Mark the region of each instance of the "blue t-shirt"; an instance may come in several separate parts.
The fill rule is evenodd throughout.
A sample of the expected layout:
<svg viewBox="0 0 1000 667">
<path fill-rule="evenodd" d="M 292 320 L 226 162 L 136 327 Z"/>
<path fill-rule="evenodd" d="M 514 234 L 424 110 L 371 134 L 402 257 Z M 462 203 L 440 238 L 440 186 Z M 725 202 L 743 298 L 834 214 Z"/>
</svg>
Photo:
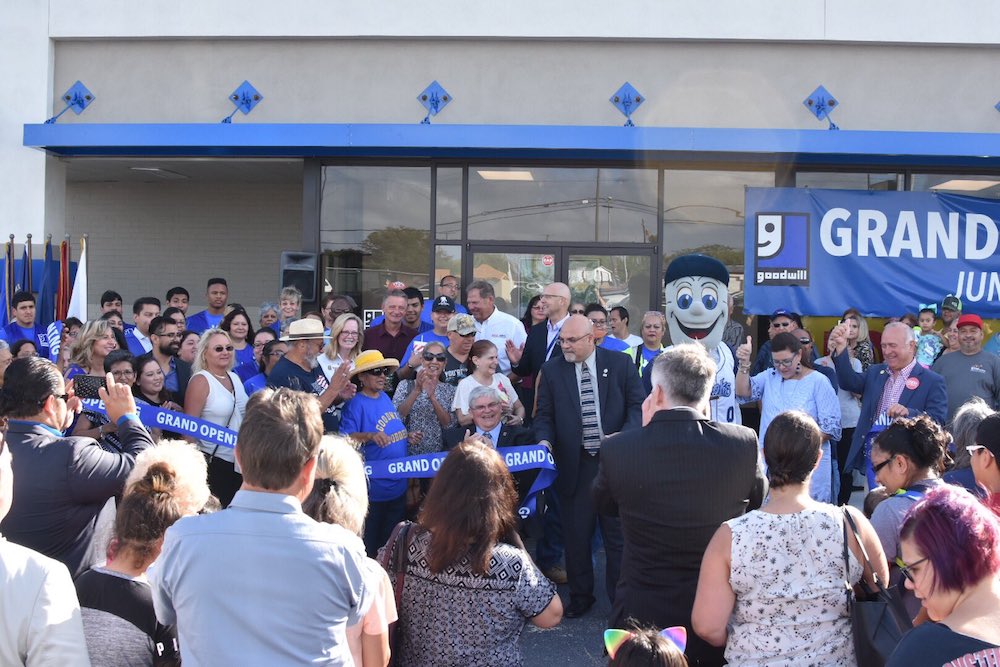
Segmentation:
<svg viewBox="0 0 1000 667">
<path fill-rule="evenodd" d="M 376 398 L 369 397 L 359 392 L 343 406 L 341 429 L 344 434 L 378 431 L 388 436 L 391 442 L 385 447 L 380 447 L 370 441 L 364 444 L 361 451 L 365 461 L 383 460 L 403 458 L 407 455 L 408 443 L 406 428 L 388 395 L 383 392 Z M 372 501 L 380 502 L 394 500 L 405 494 L 407 486 L 407 480 L 380 480 L 370 479 L 369 496 Z"/>
<path fill-rule="evenodd" d="M 11 345 L 20 340 L 28 340 L 33 342 L 35 346 L 37 355 L 45 358 L 49 357 L 48 335 L 45 329 L 37 325 L 30 328 L 24 328 L 18 325 L 16 321 L 12 321 L 0 330 L 0 337 Z"/>
<path fill-rule="evenodd" d="M 448 335 L 440 336 L 431 330 L 419 334 L 412 340 L 408 346 L 400 363 L 401 366 L 405 366 L 413 353 L 414 347 L 414 343 L 420 343 L 441 342 L 447 350 L 449 343 Z"/>
<path fill-rule="evenodd" d="M 318 396 L 328 388 L 329 384 L 323 372 L 318 366 L 306 371 L 297 364 L 288 359 L 283 357 L 276 364 L 267 378 L 267 386 L 274 388 L 286 387 L 295 390 L 313 394 Z M 324 433 L 336 433 L 339 429 L 339 423 L 335 407 L 332 403 L 323 413 Z"/>
<path fill-rule="evenodd" d="M 1000 355 L 1000 332 L 990 337 L 984 346 L 984 350 L 988 352 L 996 355 Z"/>
<path fill-rule="evenodd" d="M 186 323 L 187 329 L 200 334 L 209 329 L 219 327 L 224 317 L 222 314 L 218 315 L 212 315 L 206 309 L 187 318 Z"/>
<path fill-rule="evenodd" d="M 610 335 L 606 335 L 599 345 L 600 347 L 614 351 L 625 352 L 630 349 L 630 346 L 624 341 Z"/>
</svg>

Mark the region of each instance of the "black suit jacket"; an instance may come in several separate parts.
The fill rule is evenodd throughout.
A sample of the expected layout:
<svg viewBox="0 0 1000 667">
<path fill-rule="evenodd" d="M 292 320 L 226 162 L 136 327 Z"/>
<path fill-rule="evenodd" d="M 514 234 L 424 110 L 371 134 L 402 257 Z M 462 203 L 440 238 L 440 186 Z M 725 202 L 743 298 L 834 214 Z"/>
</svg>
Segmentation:
<svg viewBox="0 0 1000 667">
<path fill-rule="evenodd" d="M 547 337 L 548 319 L 531 327 L 528 332 L 520 362 L 511 369 L 521 377 L 535 376 L 546 362 L 546 356 L 548 348 Z M 553 344 L 550 359 L 562 358 L 562 349 L 557 340 Z"/>
<path fill-rule="evenodd" d="M 192 365 L 180 359 L 175 357 L 175 371 L 177 375 L 178 383 L 178 391 L 173 400 L 179 405 L 183 407 L 185 400 L 186 390 L 192 375 Z"/>
<path fill-rule="evenodd" d="M 583 436 L 581 410 L 575 364 L 562 357 L 544 363 L 538 386 L 538 411 L 533 424 L 537 438 L 550 443 L 559 473 L 555 486 L 560 493 L 571 493 L 576 489 Z M 596 347 L 596 378 L 602 430 L 607 435 L 641 427 L 641 405 L 645 398 L 639 377 L 629 355 Z"/>
<path fill-rule="evenodd" d="M 658 626 L 684 625 L 690 628 L 690 617 L 702 558 L 709 541 L 721 523 L 760 506 L 768 487 L 759 464 L 756 433 L 744 426 L 714 422 L 689 407 L 657 412 L 647 426 L 620 434 L 602 444 L 598 475 L 591 489 L 596 508 L 602 513 L 621 517 L 625 543 L 621 575 L 613 621 L 623 621 L 627 615 Z"/>
<path fill-rule="evenodd" d="M 498 442 L 494 443 L 498 447 L 504 447 L 537 444 L 532 429 L 524 427 L 505 425 L 501 427 Z M 522 505 L 527 494 L 538 475 L 539 470 L 526 470 L 512 474 L 518 493 L 518 508 Z M 472 426 L 461 426 L 444 429 L 441 433 L 445 450 L 449 450 L 460 444 L 464 440 L 466 431 L 476 433 L 476 428 Z"/>
<path fill-rule="evenodd" d="M 0 525 L 3 535 L 10 541 L 35 550 L 65 564 L 74 578 L 107 557 L 93 543 L 98 517 L 109 499 L 121 493 L 127 477 L 133 468 L 137 454 L 153 445 L 149 433 L 137 421 L 128 419 L 117 430 L 123 446 L 123 452 L 107 452 L 94 439 L 83 437 L 57 437 L 41 425 L 25 422 L 10 422 L 5 439 L 13 455 L 14 488 L 11 511 Z"/>
</svg>

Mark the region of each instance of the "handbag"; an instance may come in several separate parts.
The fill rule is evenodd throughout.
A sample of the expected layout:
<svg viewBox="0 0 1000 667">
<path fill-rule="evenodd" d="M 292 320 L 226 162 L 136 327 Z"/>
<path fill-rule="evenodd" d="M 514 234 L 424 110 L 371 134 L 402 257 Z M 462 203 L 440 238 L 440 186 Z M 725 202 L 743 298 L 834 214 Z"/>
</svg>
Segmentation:
<svg viewBox="0 0 1000 667">
<path fill-rule="evenodd" d="M 389 626 L 389 637 L 390 657 L 387 667 L 392 667 L 399 664 L 398 657 L 401 644 L 399 626 L 403 614 L 402 599 L 403 587 L 406 568 L 406 554 L 408 546 L 408 539 L 412 522 L 404 521 L 399 523 L 394 527 L 386 546 L 379 555 L 378 561 L 387 573 L 394 575 L 394 596 L 397 612 L 397 621 Z"/>
<path fill-rule="evenodd" d="M 864 559 L 864 566 L 873 573 L 876 589 L 872 591 L 863 577 L 857 586 L 858 592 L 851 586 L 848 575 L 845 579 L 847 602 L 851 622 L 855 654 L 859 667 L 883 667 L 904 634 L 912 628 L 912 621 L 908 616 L 896 589 L 890 590 L 881 582 L 869 559 L 855 523 L 848 511 L 844 507 L 844 552 L 845 566 L 849 574 L 848 525 L 854 534 Z"/>
</svg>

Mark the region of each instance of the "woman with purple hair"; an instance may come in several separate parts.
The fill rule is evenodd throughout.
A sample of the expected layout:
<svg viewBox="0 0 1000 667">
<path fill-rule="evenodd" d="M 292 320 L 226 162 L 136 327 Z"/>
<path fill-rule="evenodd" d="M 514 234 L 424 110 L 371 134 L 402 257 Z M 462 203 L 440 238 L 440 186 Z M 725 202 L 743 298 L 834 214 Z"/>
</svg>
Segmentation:
<svg viewBox="0 0 1000 667">
<path fill-rule="evenodd" d="M 905 578 L 905 584 L 920 600 L 930 620 L 905 635 L 887 663 L 887 667 L 901 667 L 913 665 L 990 665 L 1000 662 L 1000 520 L 967 491 L 951 486 L 945 486 L 931 491 L 909 511 L 903 523 L 900 535 L 900 555 L 896 562 Z"/>
</svg>

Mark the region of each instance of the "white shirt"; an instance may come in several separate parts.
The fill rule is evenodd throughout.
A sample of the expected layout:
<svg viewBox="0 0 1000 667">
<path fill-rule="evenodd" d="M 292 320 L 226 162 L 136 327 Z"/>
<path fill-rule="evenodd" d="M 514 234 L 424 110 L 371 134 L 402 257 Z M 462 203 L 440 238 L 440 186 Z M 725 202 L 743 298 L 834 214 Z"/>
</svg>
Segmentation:
<svg viewBox="0 0 1000 667">
<path fill-rule="evenodd" d="M 596 348 L 585 361 L 573 363 L 574 364 L 579 393 L 582 374 L 581 367 L 584 362 L 590 371 L 592 388 L 593 388 L 598 426 L 602 440 L 605 436 L 601 419 L 601 409 L 596 361 Z M 607 368 L 601 372 L 607 373 Z"/>
<path fill-rule="evenodd" d="M 476 321 L 476 340 L 489 340 L 497 347 L 498 355 L 499 371 L 505 375 L 511 373 L 511 365 L 506 352 L 506 341 L 511 339 L 516 346 L 522 346 L 526 339 L 526 332 L 520 320 L 495 308 L 493 313 L 483 322 Z"/>
<path fill-rule="evenodd" d="M 90 664 L 77 595 L 66 565 L 19 545 L 11 543 L 0 537 L 0 665 L 40 665 L 81 666 Z"/>
<path fill-rule="evenodd" d="M 144 348 L 147 353 L 152 351 L 152 343 L 149 337 L 145 335 L 136 327 L 130 330 L 131 334 L 140 345 Z"/>
<path fill-rule="evenodd" d="M 618 338 L 625 342 L 631 347 L 635 347 L 642 344 L 644 342 L 640 336 L 633 334 L 629 334 L 625 339 Z M 611 335 L 617 338 L 613 333 Z"/>
<path fill-rule="evenodd" d="M 545 357 L 546 362 L 550 359 L 555 347 L 558 343 L 557 338 L 561 328 L 569 317 L 569 313 L 558 322 L 554 326 L 549 319 L 546 320 L 547 342 L 547 349 Z"/>
</svg>

